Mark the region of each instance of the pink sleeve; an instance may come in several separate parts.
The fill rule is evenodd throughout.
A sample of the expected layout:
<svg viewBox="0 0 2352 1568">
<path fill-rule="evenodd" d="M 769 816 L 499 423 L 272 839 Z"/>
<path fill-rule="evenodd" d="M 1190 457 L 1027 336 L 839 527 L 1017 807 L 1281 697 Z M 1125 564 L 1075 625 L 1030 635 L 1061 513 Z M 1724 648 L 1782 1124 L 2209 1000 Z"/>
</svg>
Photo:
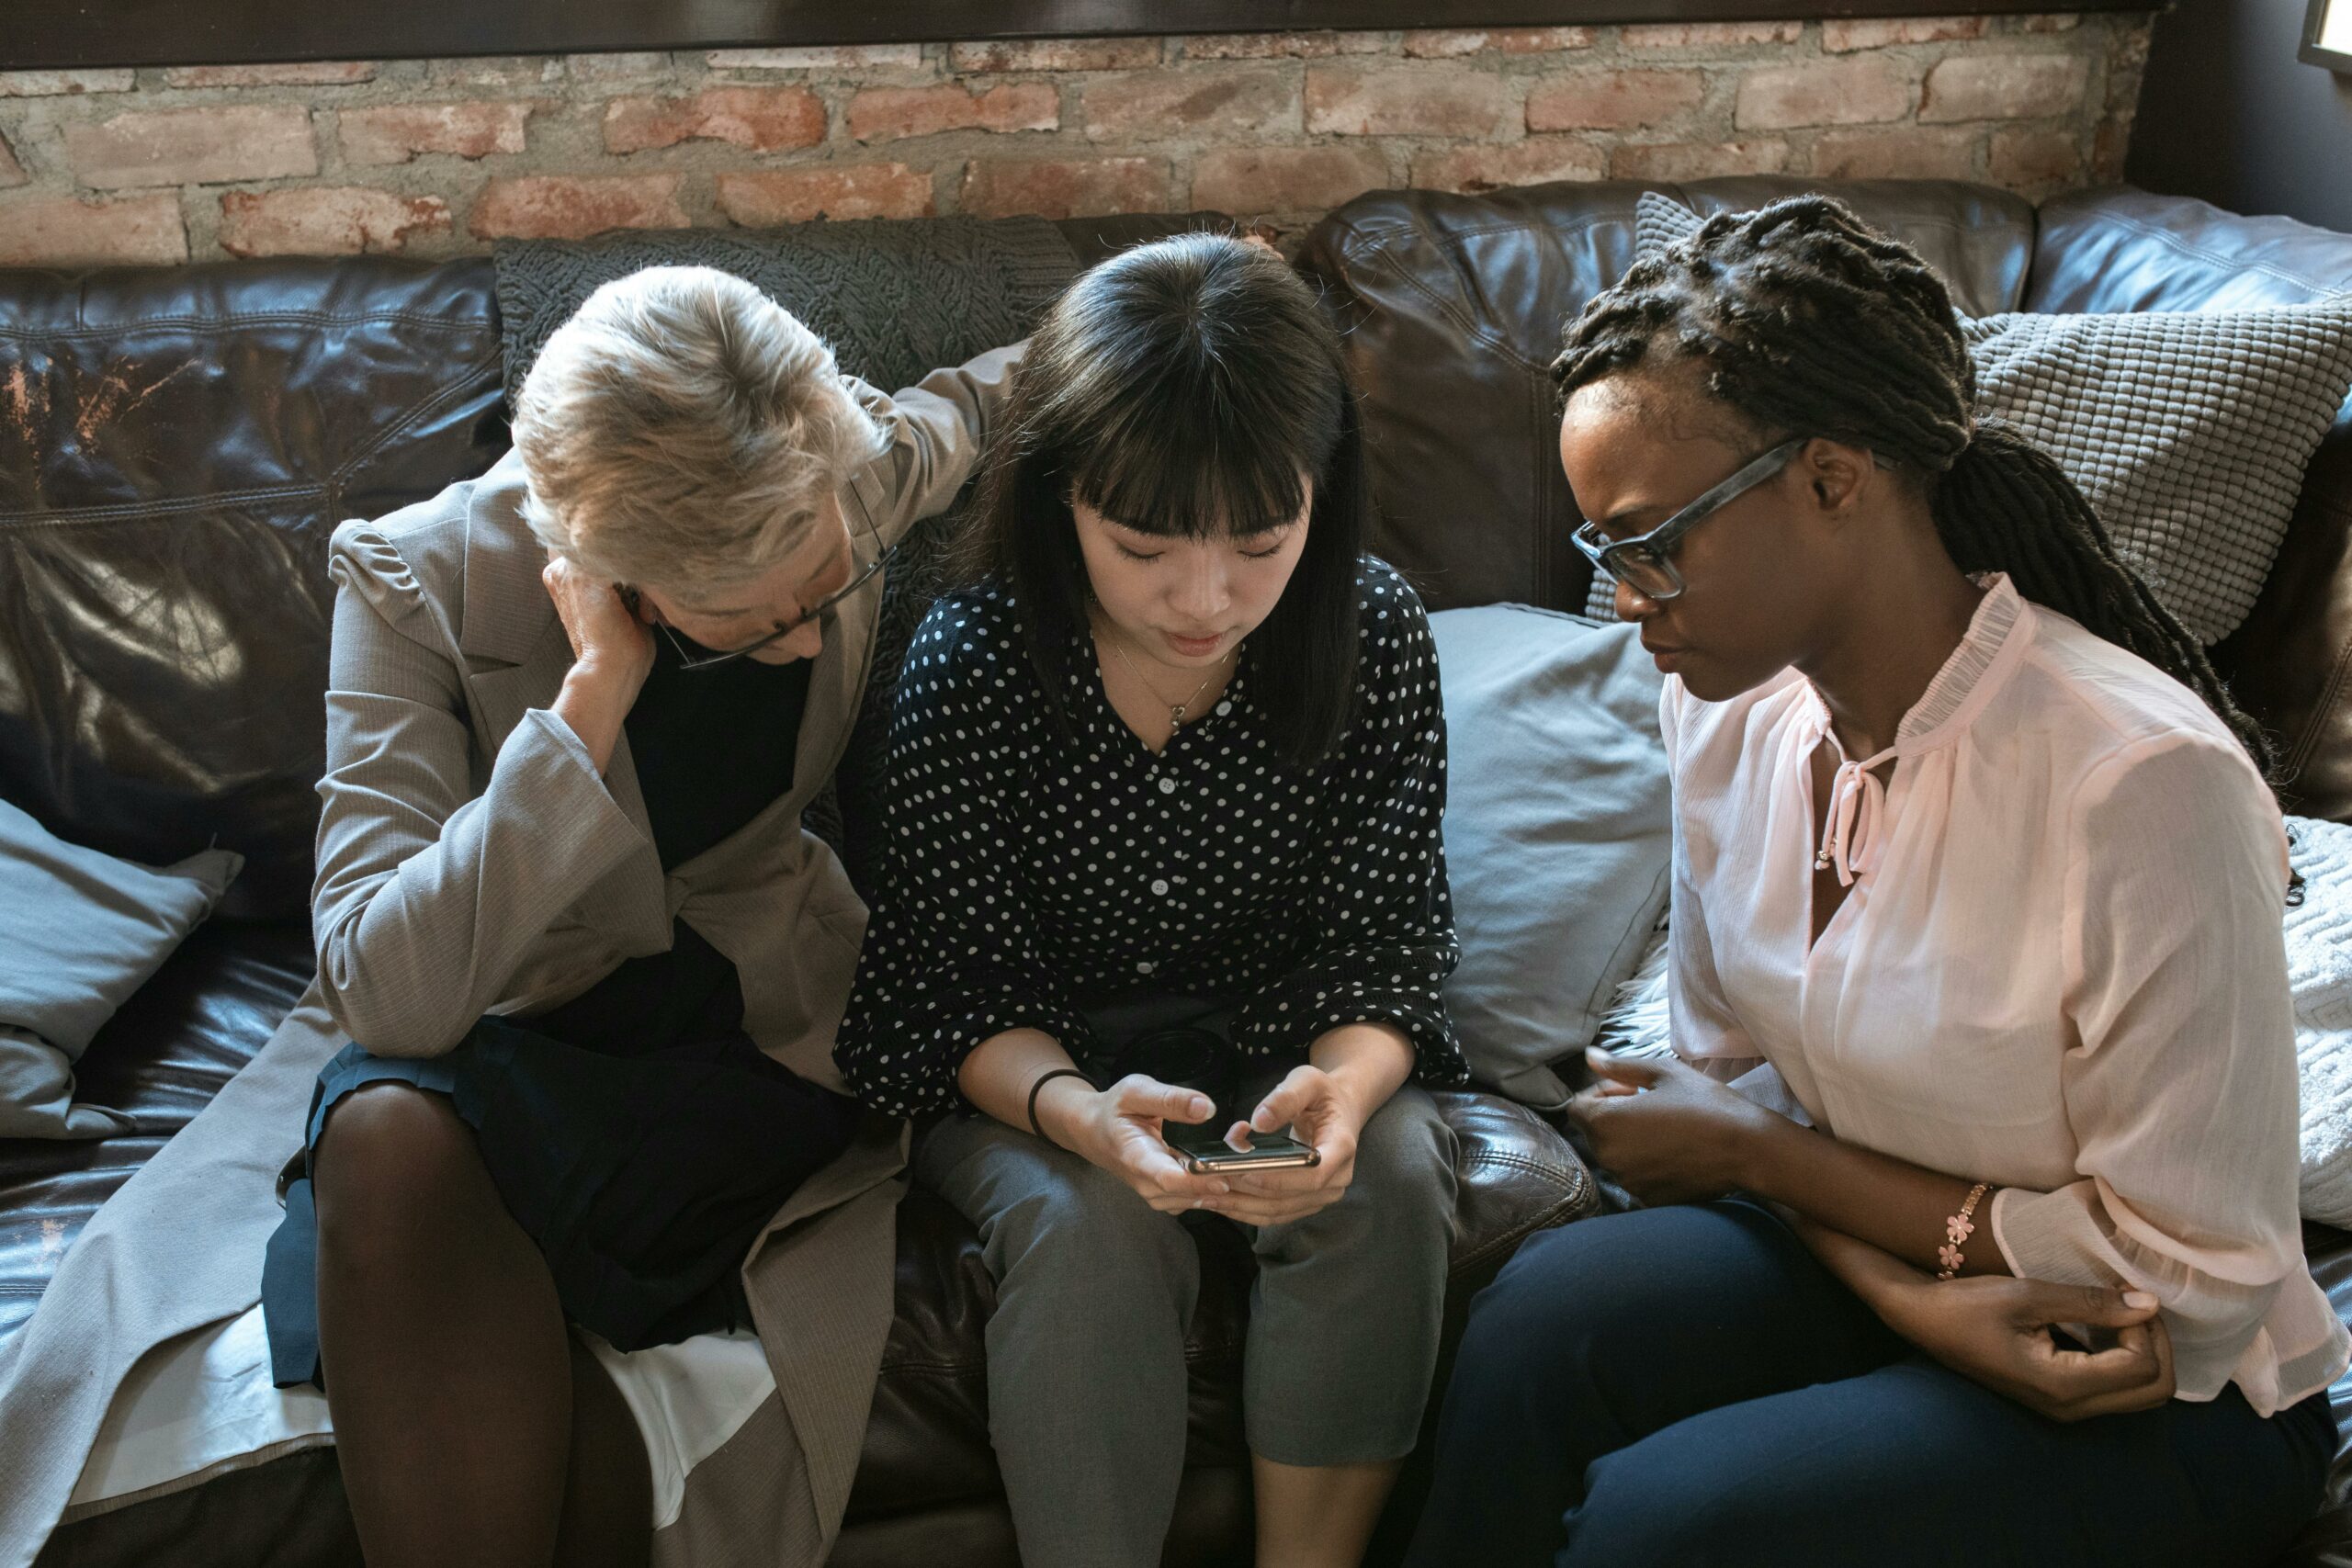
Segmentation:
<svg viewBox="0 0 2352 1568">
<path fill-rule="evenodd" d="M 2075 807 L 2063 942 L 2068 1015 L 2078 1042 L 2067 1052 L 2062 1088 L 2081 1179 L 2047 1193 L 2005 1189 L 1992 1203 L 1989 1225 L 2017 1275 L 2070 1283 L 2132 1284 L 2159 1296 L 2175 1348 L 2178 1393 L 2189 1400 L 2213 1397 L 2258 1331 L 2280 1284 L 2302 1267 L 2297 1195 L 2298 1079 L 2281 926 L 2284 891 L 2281 827 L 2275 805 L 2244 758 L 2204 738 L 2185 735 L 2150 742 L 2104 765 L 2086 781 Z"/>
</svg>

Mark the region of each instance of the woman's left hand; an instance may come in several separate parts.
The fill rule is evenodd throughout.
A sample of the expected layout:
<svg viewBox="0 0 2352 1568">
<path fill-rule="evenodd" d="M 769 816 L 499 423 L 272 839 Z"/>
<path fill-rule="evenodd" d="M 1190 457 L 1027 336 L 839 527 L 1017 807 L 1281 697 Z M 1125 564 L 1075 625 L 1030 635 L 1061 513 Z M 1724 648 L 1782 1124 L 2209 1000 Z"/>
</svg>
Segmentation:
<svg viewBox="0 0 2352 1568">
<path fill-rule="evenodd" d="M 1747 1154 L 1761 1139 L 1795 1124 L 1678 1058 L 1622 1058 L 1595 1047 L 1587 1054 L 1597 1081 L 1569 1101 L 1568 1114 L 1587 1131 L 1594 1157 L 1645 1204 L 1705 1201 L 1743 1185 Z"/>
<path fill-rule="evenodd" d="M 1228 1172 L 1229 1193 L 1203 1200 L 1203 1206 L 1242 1224 L 1260 1226 L 1292 1223 L 1312 1215 L 1343 1197 L 1351 1180 L 1359 1134 L 1368 1114 L 1339 1077 L 1310 1065 L 1295 1068 L 1263 1100 L 1247 1122 L 1238 1122 L 1227 1132 L 1227 1141 L 1245 1141 L 1248 1133 L 1275 1133 L 1288 1125 L 1293 1137 L 1315 1148 L 1318 1157 L 1317 1165 L 1250 1173 Z"/>
</svg>

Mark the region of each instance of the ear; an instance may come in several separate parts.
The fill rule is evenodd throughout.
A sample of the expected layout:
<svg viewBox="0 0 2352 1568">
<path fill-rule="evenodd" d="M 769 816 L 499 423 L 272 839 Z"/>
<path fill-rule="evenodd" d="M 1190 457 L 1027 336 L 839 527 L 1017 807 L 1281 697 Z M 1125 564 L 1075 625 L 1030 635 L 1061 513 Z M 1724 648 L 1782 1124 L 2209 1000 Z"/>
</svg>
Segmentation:
<svg viewBox="0 0 2352 1568">
<path fill-rule="evenodd" d="M 1818 436 L 1807 442 L 1790 466 L 1803 481 L 1818 513 L 1826 520 L 1838 524 L 1850 519 L 1860 512 L 1861 500 L 1873 484 L 1878 471 L 1872 456 L 1868 449 Z"/>
</svg>

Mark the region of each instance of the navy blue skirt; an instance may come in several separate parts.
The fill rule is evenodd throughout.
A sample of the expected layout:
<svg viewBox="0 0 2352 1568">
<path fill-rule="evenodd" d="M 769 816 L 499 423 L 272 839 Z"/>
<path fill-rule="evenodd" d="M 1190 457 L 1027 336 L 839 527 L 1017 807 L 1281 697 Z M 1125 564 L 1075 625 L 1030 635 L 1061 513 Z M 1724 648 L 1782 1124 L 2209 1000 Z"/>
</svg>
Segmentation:
<svg viewBox="0 0 2352 1568">
<path fill-rule="evenodd" d="M 368 1084 L 395 1080 L 446 1096 L 475 1134 L 489 1174 L 514 1217 L 545 1255 L 567 1318 L 626 1351 L 683 1339 L 698 1333 L 750 1325 L 739 1266 L 781 1202 L 851 1143 L 861 1111 L 855 1101 L 808 1083 L 765 1055 L 740 1030 L 646 1045 L 643 1032 L 627 1048 L 612 1039 L 560 1040 L 538 1027 L 548 1021 L 484 1017 L 453 1052 L 431 1058 L 386 1058 L 350 1043 L 322 1069 L 310 1110 L 302 1177 L 288 1188 L 285 1218 L 267 1247 L 262 1297 L 277 1385 L 319 1382 L 315 1215 L 310 1189 L 322 1130 L 341 1098 Z"/>
</svg>

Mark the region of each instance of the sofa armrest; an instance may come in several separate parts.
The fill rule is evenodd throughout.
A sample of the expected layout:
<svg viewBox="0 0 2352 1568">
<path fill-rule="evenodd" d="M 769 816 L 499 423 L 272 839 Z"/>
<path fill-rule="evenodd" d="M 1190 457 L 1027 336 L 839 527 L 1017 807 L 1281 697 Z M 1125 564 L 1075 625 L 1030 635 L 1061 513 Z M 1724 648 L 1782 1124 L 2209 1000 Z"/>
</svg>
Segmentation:
<svg viewBox="0 0 2352 1568">
<path fill-rule="evenodd" d="M 1431 1095 L 1456 1140 L 1456 1225 L 1448 1270 L 1453 1280 L 1498 1269 L 1530 1234 L 1589 1215 L 1599 1208 L 1599 1191 L 1588 1169 L 1562 1134 L 1532 1111 L 1489 1092 L 1441 1090 Z"/>
</svg>

